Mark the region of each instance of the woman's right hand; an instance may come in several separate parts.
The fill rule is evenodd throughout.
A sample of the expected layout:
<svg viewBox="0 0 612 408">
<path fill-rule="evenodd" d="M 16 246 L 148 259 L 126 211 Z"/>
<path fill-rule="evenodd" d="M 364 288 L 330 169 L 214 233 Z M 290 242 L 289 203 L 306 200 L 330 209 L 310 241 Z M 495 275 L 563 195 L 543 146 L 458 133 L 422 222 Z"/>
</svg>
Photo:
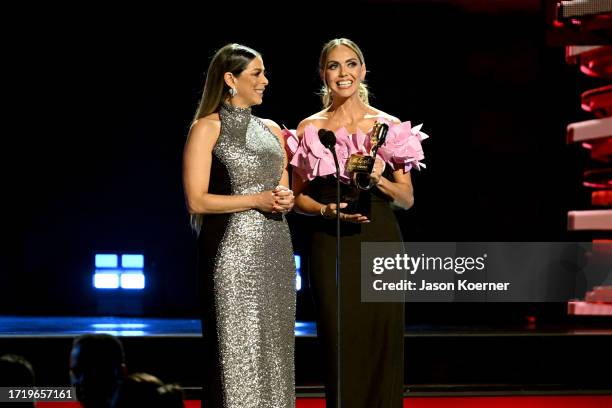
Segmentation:
<svg viewBox="0 0 612 408">
<path fill-rule="evenodd" d="M 359 214 L 349 214 L 340 212 L 340 220 L 342 221 L 360 224 L 361 223 L 369 223 L 370 221 L 366 216 Z M 328 219 L 332 219 L 336 217 L 336 203 L 330 203 L 323 206 L 320 211 L 322 216 Z M 340 202 L 340 209 L 345 208 L 349 205 L 344 202 Z"/>
<path fill-rule="evenodd" d="M 278 212 L 274 210 L 276 201 L 276 197 L 273 190 L 267 190 L 260 193 L 254 195 L 254 208 L 263 212 L 269 213 Z"/>
</svg>

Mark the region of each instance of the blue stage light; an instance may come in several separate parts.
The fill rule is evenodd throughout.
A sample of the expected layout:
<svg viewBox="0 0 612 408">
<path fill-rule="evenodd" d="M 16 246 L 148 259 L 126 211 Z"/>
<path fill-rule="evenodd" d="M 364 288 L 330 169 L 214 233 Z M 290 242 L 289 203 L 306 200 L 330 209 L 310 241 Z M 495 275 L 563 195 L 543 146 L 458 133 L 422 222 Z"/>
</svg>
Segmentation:
<svg viewBox="0 0 612 408">
<path fill-rule="evenodd" d="M 121 264 L 122 268 L 135 268 L 144 269 L 144 255 L 140 254 L 123 254 L 121 257 Z"/>
<path fill-rule="evenodd" d="M 121 288 L 126 289 L 144 289 L 145 285 L 145 277 L 141 270 L 138 272 L 123 272 L 121 275 Z"/>
<path fill-rule="evenodd" d="M 115 254 L 96 254 L 95 257 L 95 267 L 98 268 L 117 268 L 118 266 L 118 256 Z"/>
<path fill-rule="evenodd" d="M 117 329 L 122 330 L 143 329 L 149 326 L 143 323 L 95 323 L 90 326 L 95 329 Z"/>
<path fill-rule="evenodd" d="M 95 333 L 108 334 L 117 337 L 126 337 L 130 336 L 135 337 L 141 337 L 146 335 L 146 331 L 136 330 L 96 330 Z"/>
<path fill-rule="evenodd" d="M 95 254 L 95 260 L 94 285 L 95 289 L 144 289 L 146 281 L 144 273 L 144 254 L 112 254 L 106 253 L 104 254 Z M 119 266 L 119 257 L 122 263 Z"/>
<path fill-rule="evenodd" d="M 115 289 L 119 288 L 119 278 L 120 272 L 117 270 L 112 270 L 108 270 L 100 271 L 96 270 L 94 277 L 94 287 L 97 289 Z"/>
<path fill-rule="evenodd" d="M 294 256 L 296 268 L 296 291 L 297 291 L 301 290 L 302 284 L 301 273 L 301 256 L 296 254 Z"/>
</svg>

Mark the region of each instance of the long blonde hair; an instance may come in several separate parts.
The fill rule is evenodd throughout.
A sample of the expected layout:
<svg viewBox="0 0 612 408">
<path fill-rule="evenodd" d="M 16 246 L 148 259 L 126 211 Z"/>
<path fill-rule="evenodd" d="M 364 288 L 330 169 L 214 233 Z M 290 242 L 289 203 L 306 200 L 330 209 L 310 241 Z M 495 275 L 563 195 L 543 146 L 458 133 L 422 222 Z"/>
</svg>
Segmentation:
<svg viewBox="0 0 612 408">
<path fill-rule="evenodd" d="M 343 45 L 352 50 L 358 57 L 361 64 L 363 65 L 365 61 L 363 54 L 359 47 L 352 40 L 345 38 L 337 38 L 329 41 L 323 46 L 319 60 L 319 68 L 322 78 L 324 78 L 324 72 L 327 62 L 328 56 L 332 49 L 338 46 Z M 323 79 L 323 85 L 320 91 L 321 100 L 324 108 L 331 106 L 332 102 L 332 96 L 329 88 Z M 365 82 L 361 81 L 359 85 L 358 95 L 360 100 L 367 105 L 369 105 L 369 91 Z"/>
<path fill-rule="evenodd" d="M 201 99 L 193 119 L 195 121 L 212 113 L 218 112 L 223 101 L 229 97 L 229 88 L 225 82 L 224 77 L 225 73 L 230 72 L 236 77 L 240 75 L 246 68 L 251 61 L 261 54 L 246 46 L 234 43 L 231 43 L 224 46 L 217 51 L 213 57 L 209 65 L 203 90 Z M 190 214 L 190 223 L 193 230 L 199 235 L 203 221 L 203 214 Z"/>
</svg>

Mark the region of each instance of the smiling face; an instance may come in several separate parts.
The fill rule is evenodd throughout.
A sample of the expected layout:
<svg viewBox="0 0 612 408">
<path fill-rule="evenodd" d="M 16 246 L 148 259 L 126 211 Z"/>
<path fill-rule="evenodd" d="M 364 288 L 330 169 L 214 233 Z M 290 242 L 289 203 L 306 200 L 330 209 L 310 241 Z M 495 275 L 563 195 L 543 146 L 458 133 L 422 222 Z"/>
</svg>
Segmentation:
<svg viewBox="0 0 612 408">
<path fill-rule="evenodd" d="M 268 80 L 265 75 L 265 68 L 261 57 L 257 55 L 238 76 L 226 73 L 226 83 L 237 91 L 237 95 L 231 98 L 231 103 L 236 106 L 243 107 L 248 107 L 261 104 L 263 101 L 263 94 L 265 89 L 268 84 Z"/>
<path fill-rule="evenodd" d="M 362 63 L 358 55 L 351 49 L 344 45 L 338 45 L 330 50 L 321 74 L 323 80 L 333 95 L 343 98 L 348 98 L 358 93 L 359 85 L 365 78 L 366 69 L 364 63 Z"/>
</svg>

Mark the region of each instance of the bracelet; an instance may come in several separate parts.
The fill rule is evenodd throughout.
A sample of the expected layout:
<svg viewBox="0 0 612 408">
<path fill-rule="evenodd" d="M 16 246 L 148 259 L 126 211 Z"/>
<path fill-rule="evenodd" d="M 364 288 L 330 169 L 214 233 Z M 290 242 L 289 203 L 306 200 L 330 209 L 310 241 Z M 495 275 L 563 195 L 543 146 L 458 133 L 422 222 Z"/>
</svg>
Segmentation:
<svg viewBox="0 0 612 408">
<path fill-rule="evenodd" d="M 321 216 L 325 218 L 325 210 L 326 206 L 322 206 L 320 209 L 320 212 Z"/>
</svg>

